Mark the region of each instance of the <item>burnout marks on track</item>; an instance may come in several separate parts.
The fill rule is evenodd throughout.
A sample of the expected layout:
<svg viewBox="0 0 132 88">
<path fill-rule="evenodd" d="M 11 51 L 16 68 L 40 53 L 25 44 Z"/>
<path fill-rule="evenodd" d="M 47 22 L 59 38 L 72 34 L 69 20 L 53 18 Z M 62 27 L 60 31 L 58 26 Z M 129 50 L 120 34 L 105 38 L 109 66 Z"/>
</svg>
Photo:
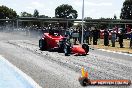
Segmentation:
<svg viewBox="0 0 132 88">
<path fill-rule="evenodd" d="M 106 79 L 104 78 L 110 79 L 114 78 L 115 79 L 120 78 L 118 79 L 125 78 L 131 78 L 132 80 L 132 76 L 130 74 L 132 71 L 132 66 L 126 63 L 131 63 L 126 61 L 120 60 L 117 61 L 117 59 L 112 58 L 96 54 L 97 55 L 95 55 L 91 53 L 88 54 L 90 55 L 84 56 L 74 56 L 72 55 L 67 57 L 62 53 L 52 52 L 44 51 L 40 51 L 38 47 L 36 42 L 30 41 L 29 40 L 23 41 L 25 40 L 15 41 L 13 40 L 8 42 L 14 45 L 19 46 L 19 47 L 30 51 L 43 57 L 48 57 L 45 59 L 47 59 L 60 65 L 69 69 L 71 69 L 77 72 L 80 72 L 80 70 L 82 66 L 86 68 L 89 72 L 90 77 L 95 79 L 97 78 L 101 79 L 99 78 Z M 122 71 L 123 69 L 123 73 Z"/>
</svg>

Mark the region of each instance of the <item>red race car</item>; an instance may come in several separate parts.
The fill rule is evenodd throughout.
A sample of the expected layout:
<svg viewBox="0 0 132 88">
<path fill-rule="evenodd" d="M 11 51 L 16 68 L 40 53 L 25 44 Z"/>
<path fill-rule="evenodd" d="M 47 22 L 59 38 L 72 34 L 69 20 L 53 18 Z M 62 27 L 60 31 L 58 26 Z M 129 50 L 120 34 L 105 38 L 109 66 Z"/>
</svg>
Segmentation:
<svg viewBox="0 0 132 88">
<path fill-rule="evenodd" d="M 67 56 L 71 54 L 80 55 L 87 55 L 89 51 L 89 46 L 87 44 L 79 45 L 73 45 L 69 42 L 67 38 L 62 36 L 57 33 L 45 33 L 41 36 L 43 37 L 39 40 L 39 46 L 40 50 L 49 50 L 61 52 L 65 53 L 65 56 Z"/>
</svg>

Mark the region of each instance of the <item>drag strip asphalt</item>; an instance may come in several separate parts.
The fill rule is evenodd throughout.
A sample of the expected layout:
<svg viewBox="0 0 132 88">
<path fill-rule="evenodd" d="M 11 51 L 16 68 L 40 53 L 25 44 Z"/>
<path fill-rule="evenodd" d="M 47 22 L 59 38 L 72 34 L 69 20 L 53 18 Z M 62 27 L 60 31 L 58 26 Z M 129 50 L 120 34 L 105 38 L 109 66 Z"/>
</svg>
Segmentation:
<svg viewBox="0 0 132 88">
<path fill-rule="evenodd" d="M 24 73 L 19 69 L 13 65 L 3 57 L 0 55 L 0 68 L 1 66 L 0 71 L 0 88 L 43 88 L 41 87 L 31 78 Z"/>
<path fill-rule="evenodd" d="M 85 56 L 74 56 L 72 55 L 67 57 L 62 53 L 44 51 L 40 51 L 38 47 L 38 36 L 37 38 L 33 38 L 26 36 L 21 36 L 17 34 L 12 35 L 11 33 L 0 33 L 0 54 L 4 57 L 11 63 L 21 70 L 29 76 L 37 83 L 43 88 L 84 88 L 79 84 L 78 79 L 81 74 L 81 67 L 83 66 L 89 73 L 89 78 L 92 79 L 128 79 L 132 80 L 132 60 L 131 56 L 128 56 L 115 53 L 111 53 L 103 51 L 97 50 L 90 50 L 89 55 Z M 132 86 L 98 86 L 100 87 L 94 86 L 89 86 L 86 88 L 132 88 Z"/>
<path fill-rule="evenodd" d="M 112 51 L 103 49 L 95 49 L 91 48 L 90 51 L 91 53 L 101 55 L 108 57 L 119 59 L 125 60 L 132 61 L 132 54 L 125 53 Z M 92 49 L 93 49 L 93 50 L 92 51 Z"/>
</svg>

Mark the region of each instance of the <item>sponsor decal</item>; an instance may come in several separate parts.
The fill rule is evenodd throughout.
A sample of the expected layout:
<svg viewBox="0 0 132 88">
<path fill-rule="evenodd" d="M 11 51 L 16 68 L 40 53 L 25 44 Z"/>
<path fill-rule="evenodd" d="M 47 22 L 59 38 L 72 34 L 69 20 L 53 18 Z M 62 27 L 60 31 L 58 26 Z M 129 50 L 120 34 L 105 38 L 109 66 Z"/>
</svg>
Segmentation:
<svg viewBox="0 0 132 88">
<path fill-rule="evenodd" d="M 95 85 L 130 85 L 131 83 L 131 81 L 126 79 L 112 79 L 114 80 L 110 79 L 112 80 L 108 79 L 102 79 L 92 80 L 88 78 L 89 74 L 88 76 L 88 71 L 86 71 L 85 72 L 84 67 L 82 67 L 81 72 L 81 77 L 79 77 L 79 81 L 82 86 Z"/>
</svg>

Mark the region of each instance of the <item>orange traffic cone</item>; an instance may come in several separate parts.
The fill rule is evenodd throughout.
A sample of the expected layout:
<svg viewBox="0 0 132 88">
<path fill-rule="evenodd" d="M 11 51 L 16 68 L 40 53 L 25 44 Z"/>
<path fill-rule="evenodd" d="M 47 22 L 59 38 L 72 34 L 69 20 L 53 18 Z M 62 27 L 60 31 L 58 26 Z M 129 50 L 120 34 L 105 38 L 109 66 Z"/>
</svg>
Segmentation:
<svg viewBox="0 0 132 88">
<path fill-rule="evenodd" d="M 83 77 L 88 77 L 88 70 L 86 73 L 83 66 L 81 70 L 82 76 Z"/>
</svg>

